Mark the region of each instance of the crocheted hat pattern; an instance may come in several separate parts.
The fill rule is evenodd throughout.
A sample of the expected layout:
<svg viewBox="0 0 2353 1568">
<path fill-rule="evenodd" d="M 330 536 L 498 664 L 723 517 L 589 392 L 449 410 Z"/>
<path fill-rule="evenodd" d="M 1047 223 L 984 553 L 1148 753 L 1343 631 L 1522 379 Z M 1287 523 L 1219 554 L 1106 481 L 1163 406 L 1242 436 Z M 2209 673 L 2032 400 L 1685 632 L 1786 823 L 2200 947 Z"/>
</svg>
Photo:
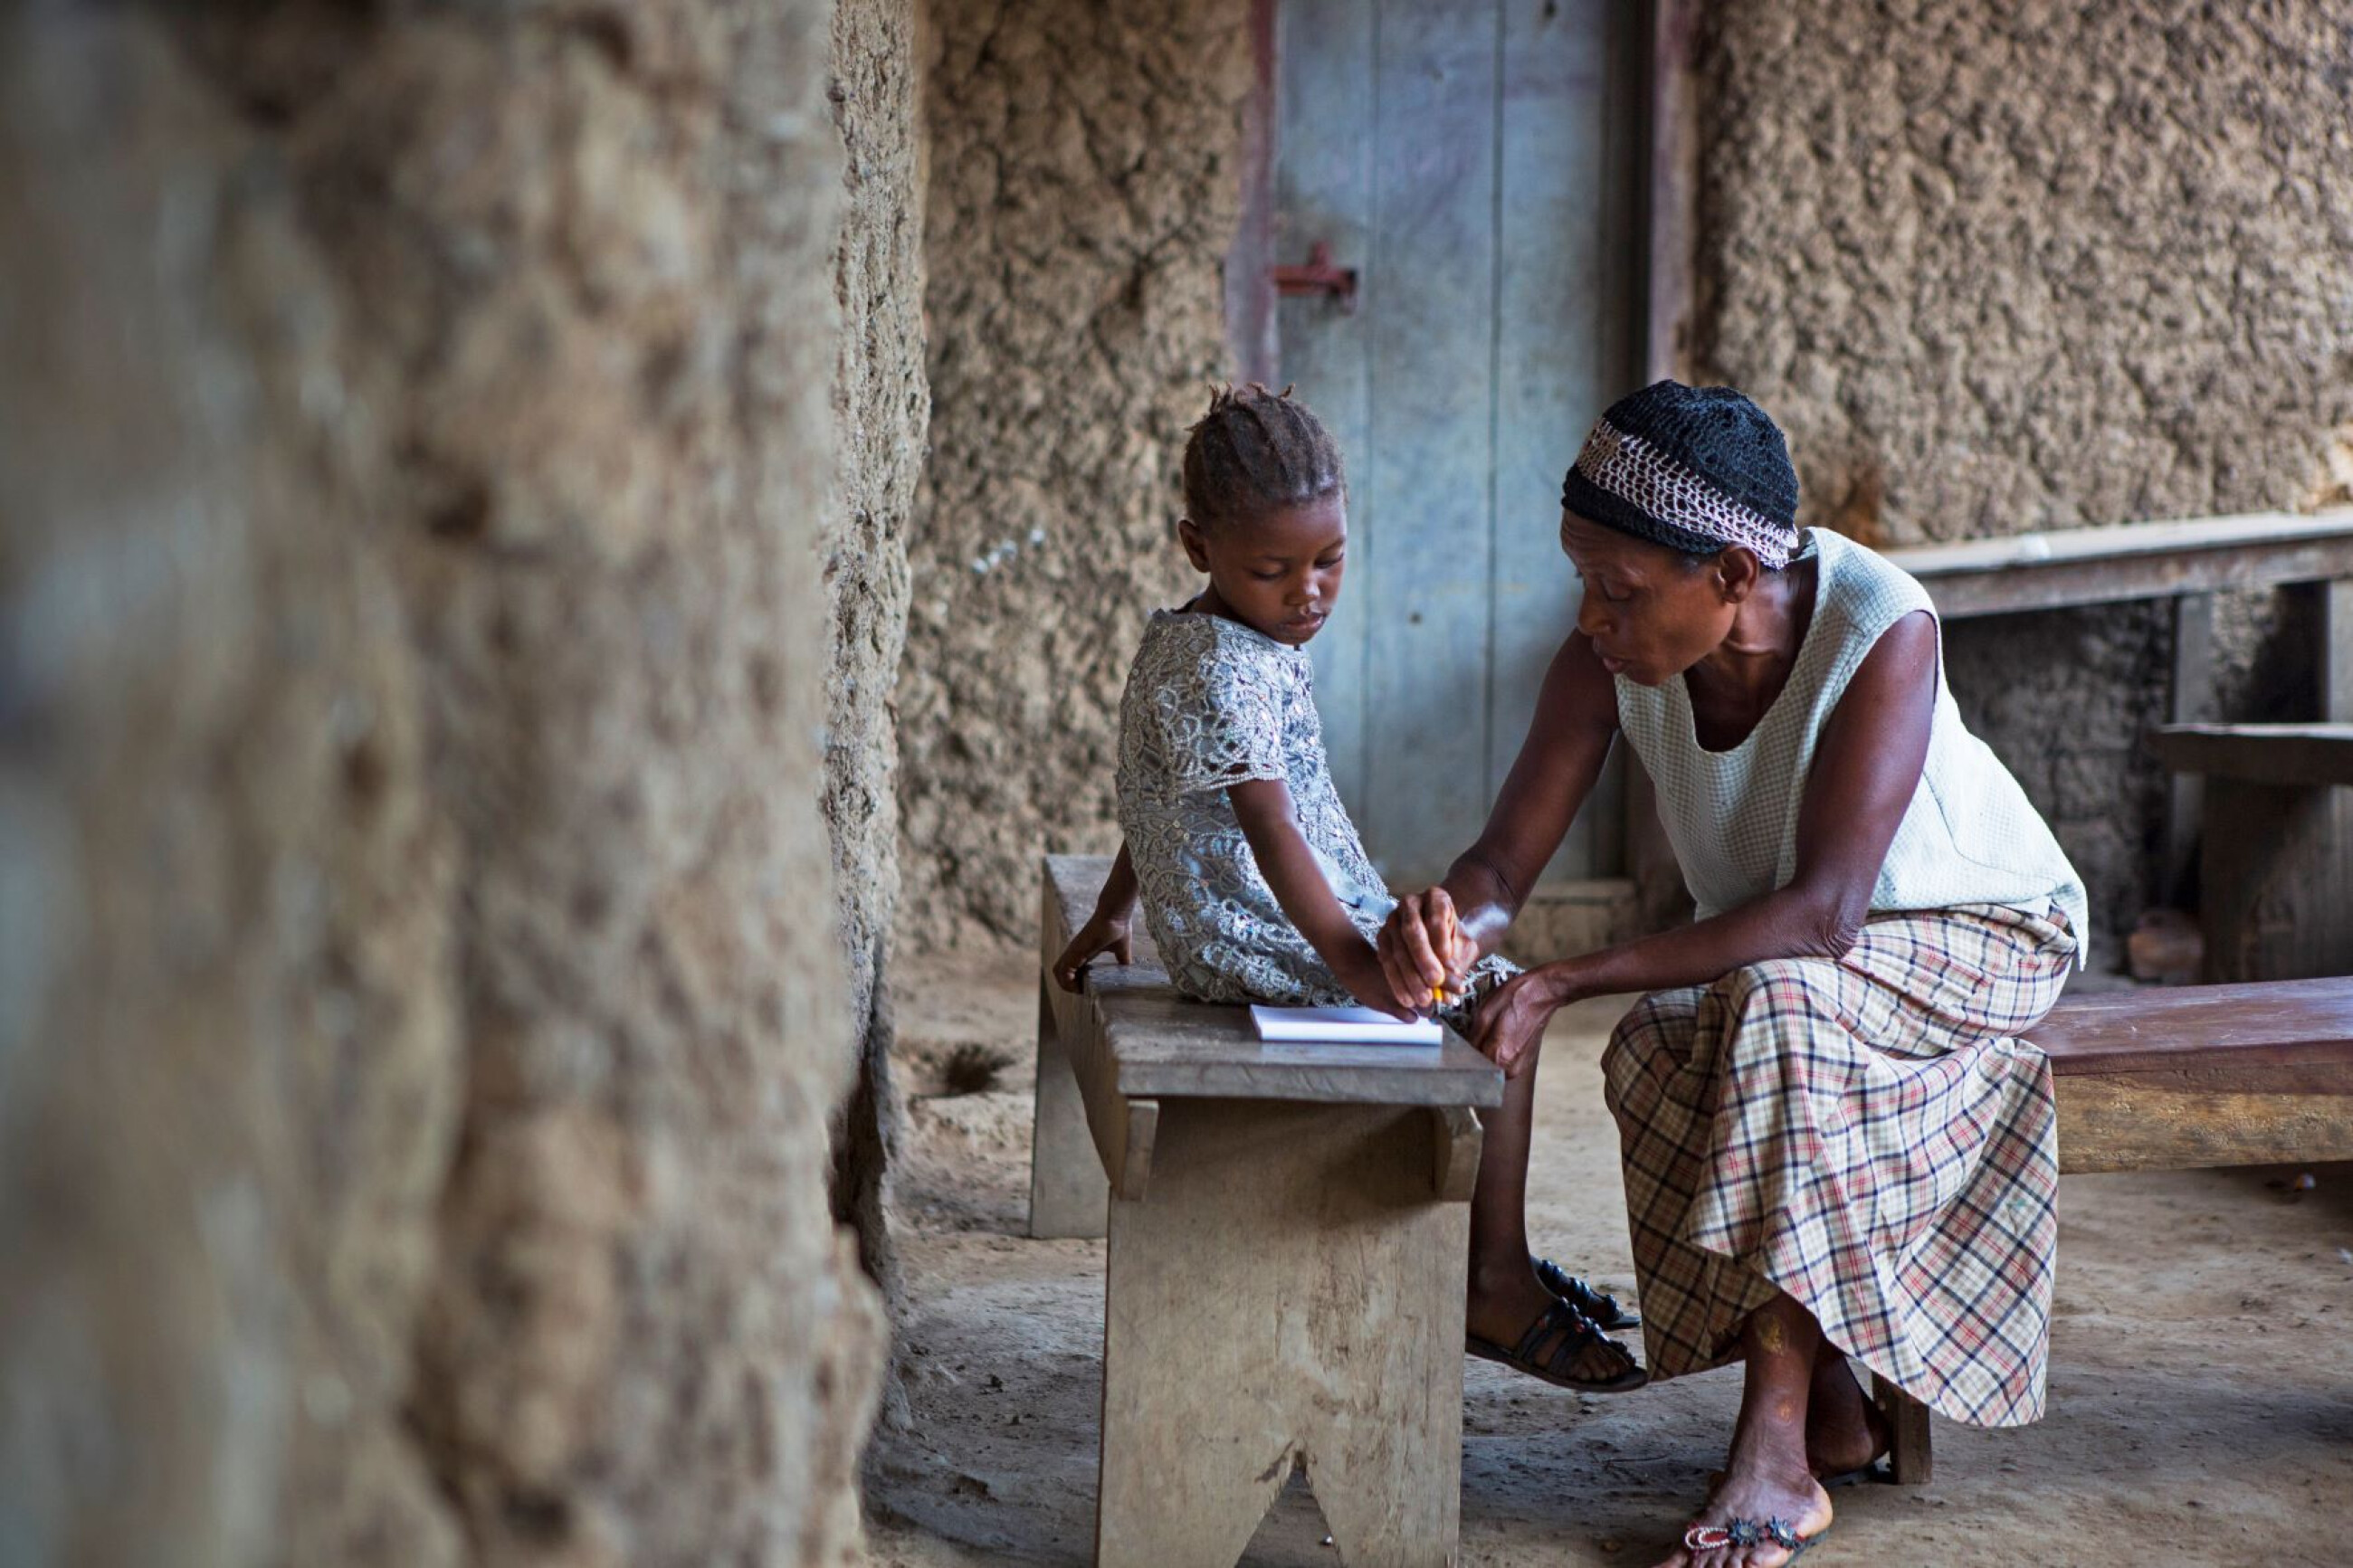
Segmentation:
<svg viewBox="0 0 2353 1568">
<path fill-rule="evenodd" d="M 1746 545 L 1770 570 L 1784 567 L 1799 547 L 1795 517 L 1799 487 L 1782 435 L 1768 416 L 1743 394 L 1725 386 L 1694 387 L 1665 379 L 1618 401 L 1599 419 L 1564 483 L 1563 506 L 1596 522 L 1685 553 L 1712 554 L 1731 544 Z"/>
</svg>

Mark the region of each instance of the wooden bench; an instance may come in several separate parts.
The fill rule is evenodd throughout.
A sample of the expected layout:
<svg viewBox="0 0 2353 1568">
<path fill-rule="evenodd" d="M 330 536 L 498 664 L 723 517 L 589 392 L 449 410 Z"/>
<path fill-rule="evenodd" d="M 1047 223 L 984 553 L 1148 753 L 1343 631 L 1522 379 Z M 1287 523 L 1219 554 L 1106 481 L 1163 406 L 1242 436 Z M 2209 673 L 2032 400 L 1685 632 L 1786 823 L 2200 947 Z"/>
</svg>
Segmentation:
<svg viewBox="0 0 2353 1568">
<path fill-rule="evenodd" d="M 2028 1037 L 2052 1062 L 2059 1122 L 2060 1169 L 2063 1174 L 2353 1159 L 2353 977 L 2107 992 L 2064 997 Z M 1878 1397 L 1894 1423 L 1896 1479 L 1916 1485 L 1931 1477 L 1931 1454 L 1926 1409 L 1882 1383 Z"/>
<path fill-rule="evenodd" d="M 1345 1563 L 1444 1562 L 1456 1536 L 1466 1200 L 1478 1169 L 1477 1109 L 1498 1103 L 1500 1077 L 1459 1039 L 1430 1053 L 1264 1047 L 1240 1013 L 1177 1000 L 1140 938 L 1136 966 L 1093 970 L 1086 994 L 1062 994 L 1045 973 L 1092 907 L 1109 862 L 1097 857 L 1047 859 L 1030 1230 L 1044 1237 L 1110 1234 L 1098 1563 L 1232 1563 L 1296 1458 L 1305 1461 Z M 2353 977 L 2068 995 L 2029 1036 L 2053 1064 L 2063 1174 L 2353 1159 Z M 1920 1485 L 1933 1474 L 1927 1410 L 1883 1383 L 1876 1396 L 1893 1422 L 1896 1479 Z"/>
<path fill-rule="evenodd" d="M 1295 1464 L 1303 1464 L 1343 1563 L 1440 1568 L 1455 1561 L 1469 1204 L 1482 1142 L 1475 1110 L 1501 1102 L 1501 1074 L 1456 1036 L 1436 1047 L 1271 1046 L 1257 1041 L 1244 1009 L 1190 1003 L 1176 995 L 1140 932 L 1134 966 L 1092 969 L 1078 995 L 1054 985 L 1050 967 L 1092 909 L 1110 865 L 1103 857 L 1048 857 L 1043 888 L 1039 1056 L 1030 1217 L 1035 1237 L 1108 1236 L 1096 1563 L 1105 1568 L 1229 1568 L 1240 1555 Z"/>
</svg>

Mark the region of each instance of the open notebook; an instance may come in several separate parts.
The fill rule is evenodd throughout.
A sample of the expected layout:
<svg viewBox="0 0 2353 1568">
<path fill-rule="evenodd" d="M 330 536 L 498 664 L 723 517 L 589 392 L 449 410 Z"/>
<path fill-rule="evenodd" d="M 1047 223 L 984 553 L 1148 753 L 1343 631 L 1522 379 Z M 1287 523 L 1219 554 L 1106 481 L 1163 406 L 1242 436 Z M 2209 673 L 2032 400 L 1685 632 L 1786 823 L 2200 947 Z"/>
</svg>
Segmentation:
<svg viewBox="0 0 2353 1568">
<path fill-rule="evenodd" d="M 1365 1007 L 1282 1007 L 1253 1005 L 1250 1010 L 1260 1040 L 1269 1042 L 1312 1042 L 1383 1045 L 1438 1045 L 1443 1040 L 1441 1025 L 1432 1017 L 1401 1021 Z"/>
</svg>

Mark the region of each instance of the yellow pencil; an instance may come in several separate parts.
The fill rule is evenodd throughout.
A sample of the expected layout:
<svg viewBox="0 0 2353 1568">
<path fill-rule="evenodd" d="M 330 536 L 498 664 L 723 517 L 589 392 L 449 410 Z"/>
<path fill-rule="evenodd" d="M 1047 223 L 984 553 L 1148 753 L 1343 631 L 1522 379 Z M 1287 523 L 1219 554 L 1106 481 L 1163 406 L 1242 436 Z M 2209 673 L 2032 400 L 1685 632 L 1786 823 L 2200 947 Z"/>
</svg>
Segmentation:
<svg viewBox="0 0 2353 1568">
<path fill-rule="evenodd" d="M 1453 914 L 1450 904 L 1446 911 L 1444 938 L 1447 950 L 1451 954 L 1453 945 Z M 1446 994 L 1442 984 L 1433 986 L 1431 993 L 1431 1005 L 1436 1006 L 1445 1005 Z"/>
</svg>

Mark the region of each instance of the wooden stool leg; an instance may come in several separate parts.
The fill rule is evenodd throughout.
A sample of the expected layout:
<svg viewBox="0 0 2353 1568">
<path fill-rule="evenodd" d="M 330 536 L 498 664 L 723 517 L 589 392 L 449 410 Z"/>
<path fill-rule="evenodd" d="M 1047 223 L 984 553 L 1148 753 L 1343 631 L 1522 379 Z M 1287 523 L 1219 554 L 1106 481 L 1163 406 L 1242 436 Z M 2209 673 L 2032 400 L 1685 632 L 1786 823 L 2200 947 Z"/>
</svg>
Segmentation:
<svg viewBox="0 0 2353 1568">
<path fill-rule="evenodd" d="M 2327 723 L 2353 723 L 2353 579 L 2341 579 L 2323 584 L 2321 605 L 2320 719 Z"/>
<path fill-rule="evenodd" d="M 1094 1237 L 1105 1235 L 1109 1189 L 1068 1051 L 1056 1026 L 1050 976 L 1040 973 L 1029 1224 L 1032 1237 Z"/>
<path fill-rule="evenodd" d="M 2326 977 L 2353 973 L 2353 789 L 2276 784 L 2216 776 L 2206 784 L 2210 811 L 2201 861 L 2201 922 L 2206 937 L 2205 978 L 2221 984 Z"/>
<path fill-rule="evenodd" d="M 1343 1563 L 1352 1568 L 1441 1568 L 1452 1559 L 1458 1524 L 1467 1205 L 1434 1197 L 1432 1119 L 1416 1110 L 1163 1100 L 1147 1198 L 1111 1204 L 1097 1557 L 1099 1567 L 1231 1568 L 1296 1460 L 1303 1461 Z"/>
<path fill-rule="evenodd" d="M 2173 654 L 2167 720 L 2170 723 L 2212 722 L 2216 713 L 2212 653 L 2213 595 L 2187 593 L 2173 599 Z M 2186 908 L 2203 816 L 2204 780 L 2196 773 L 2168 773 L 2163 879 L 2156 890 L 2157 901 Z"/>
<path fill-rule="evenodd" d="M 1907 1486 L 1926 1485 L 1933 1477 L 1933 1462 L 1928 1408 L 1883 1378 L 1873 1374 L 1877 1402 L 1888 1421 L 1891 1433 L 1891 1460 L 1896 1483 Z"/>
</svg>

